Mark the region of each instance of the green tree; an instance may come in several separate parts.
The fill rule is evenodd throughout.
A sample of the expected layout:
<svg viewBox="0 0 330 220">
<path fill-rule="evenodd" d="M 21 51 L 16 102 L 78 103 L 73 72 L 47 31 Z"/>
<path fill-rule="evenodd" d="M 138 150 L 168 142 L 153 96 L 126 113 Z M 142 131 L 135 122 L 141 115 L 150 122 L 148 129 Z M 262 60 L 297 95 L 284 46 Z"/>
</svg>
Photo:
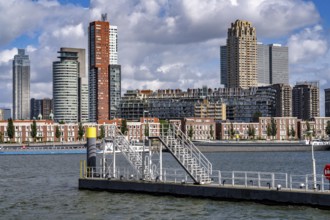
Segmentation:
<svg viewBox="0 0 330 220">
<path fill-rule="evenodd" d="M 267 129 L 266 133 L 267 131 L 267 137 L 270 137 L 272 134 L 271 127 L 269 123 L 268 123 L 266 127 Z"/>
<path fill-rule="evenodd" d="M 0 132 L 0 143 L 3 143 L 3 134 L 4 133 Z"/>
<path fill-rule="evenodd" d="M 326 129 L 326 133 L 329 137 L 330 135 L 330 121 L 327 121 Z"/>
<path fill-rule="evenodd" d="M 162 131 L 165 135 L 166 134 L 169 128 L 170 124 L 169 124 L 168 120 L 160 120 L 161 129 L 161 133 Z"/>
<path fill-rule="evenodd" d="M 78 139 L 81 140 L 82 140 L 85 132 L 84 128 L 82 124 L 83 123 L 79 123 L 78 132 Z"/>
<path fill-rule="evenodd" d="M 124 119 L 123 118 L 121 125 L 121 133 L 125 135 L 128 130 L 127 125 L 127 121 Z"/>
<path fill-rule="evenodd" d="M 145 137 L 149 137 L 149 124 L 147 124 L 149 123 L 145 124 L 144 131 L 144 135 Z"/>
<path fill-rule="evenodd" d="M 295 138 L 296 132 L 293 126 L 291 126 L 291 128 L 290 135 L 293 137 L 291 138 Z"/>
<path fill-rule="evenodd" d="M 235 135 L 235 132 L 234 127 L 232 122 L 230 125 L 229 134 L 231 139 L 233 139 Z"/>
<path fill-rule="evenodd" d="M 213 141 L 214 138 L 214 134 L 213 125 L 210 125 L 210 136 Z"/>
<path fill-rule="evenodd" d="M 36 141 L 37 131 L 37 127 L 36 122 L 34 119 L 33 122 L 31 125 L 31 137 L 33 138 L 34 142 Z"/>
<path fill-rule="evenodd" d="M 103 139 L 105 136 L 105 129 L 103 125 L 101 125 L 100 128 L 100 133 L 98 137 L 98 139 Z"/>
<path fill-rule="evenodd" d="M 190 140 L 192 140 L 194 133 L 194 131 L 192 125 L 190 125 L 190 127 L 188 131 L 188 136 Z"/>
<path fill-rule="evenodd" d="M 59 140 L 59 139 L 61 136 L 61 132 L 58 125 L 57 127 L 56 125 L 55 136 L 57 139 L 58 142 Z"/>
<path fill-rule="evenodd" d="M 62 120 L 58 123 L 60 124 L 64 124 L 66 123 Z"/>
<path fill-rule="evenodd" d="M 312 135 L 312 133 L 310 125 L 308 121 L 306 121 L 306 128 L 305 132 L 307 137 L 310 139 Z"/>
<path fill-rule="evenodd" d="M 259 117 L 262 117 L 262 113 L 259 111 L 258 111 L 254 113 L 252 119 L 253 122 L 259 122 Z"/>
<path fill-rule="evenodd" d="M 277 126 L 274 118 L 271 118 L 271 134 L 273 137 L 274 139 L 276 137 L 277 131 Z"/>
<path fill-rule="evenodd" d="M 13 138 L 15 134 L 15 129 L 12 118 L 10 118 L 8 119 L 7 130 L 7 134 L 11 141 L 12 141 Z"/>
<path fill-rule="evenodd" d="M 291 129 L 290 131 L 288 124 L 286 127 L 286 134 L 289 139 L 291 135 Z"/>
<path fill-rule="evenodd" d="M 255 135 L 255 130 L 254 126 L 250 125 L 249 124 L 248 131 L 248 135 L 250 138 L 251 136 L 253 140 Z"/>
</svg>

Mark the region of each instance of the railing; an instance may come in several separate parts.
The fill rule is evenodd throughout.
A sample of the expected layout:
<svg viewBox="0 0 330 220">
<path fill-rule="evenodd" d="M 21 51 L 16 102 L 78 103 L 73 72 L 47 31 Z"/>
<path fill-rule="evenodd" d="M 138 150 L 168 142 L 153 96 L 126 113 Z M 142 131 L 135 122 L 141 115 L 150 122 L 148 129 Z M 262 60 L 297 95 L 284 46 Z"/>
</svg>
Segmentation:
<svg viewBox="0 0 330 220">
<path fill-rule="evenodd" d="M 330 185 L 323 175 L 317 175 L 317 180 L 315 184 L 316 188 L 314 189 L 313 175 L 309 174 L 305 175 L 290 175 L 286 173 L 259 172 L 241 171 L 224 171 L 214 170 L 211 177 L 212 181 L 211 185 L 221 187 L 230 187 L 258 189 L 280 190 L 295 191 L 313 191 L 330 193 Z M 91 168 L 87 168 L 85 162 L 81 161 L 80 166 L 80 178 L 103 179 L 107 179 L 109 180 L 114 179 L 130 181 L 137 181 L 141 180 L 139 174 L 133 168 L 121 168 L 117 167 L 114 174 L 111 167 L 107 167 L 104 172 L 102 167 Z M 189 184 L 194 182 L 184 170 L 180 169 L 163 169 L 162 177 L 158 177 L 154 180 L 149 180 L 149 182 L 153 181 L 155 182 Z"/>
</svg>

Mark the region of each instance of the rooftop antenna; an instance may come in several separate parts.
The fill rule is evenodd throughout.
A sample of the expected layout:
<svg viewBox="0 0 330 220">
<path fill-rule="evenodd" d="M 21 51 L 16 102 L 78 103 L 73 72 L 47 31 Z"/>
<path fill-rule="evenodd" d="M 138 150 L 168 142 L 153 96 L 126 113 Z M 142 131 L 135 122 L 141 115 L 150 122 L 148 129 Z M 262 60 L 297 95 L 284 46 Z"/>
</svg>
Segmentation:
<svg viewBox="0 0 330 220">
<path fill-rule="evenodd" d="M 103 22 L 107 21 L 107 13 L 103 13 L 105 14 L 101 14 L 101 18 Z"/>
</svg>

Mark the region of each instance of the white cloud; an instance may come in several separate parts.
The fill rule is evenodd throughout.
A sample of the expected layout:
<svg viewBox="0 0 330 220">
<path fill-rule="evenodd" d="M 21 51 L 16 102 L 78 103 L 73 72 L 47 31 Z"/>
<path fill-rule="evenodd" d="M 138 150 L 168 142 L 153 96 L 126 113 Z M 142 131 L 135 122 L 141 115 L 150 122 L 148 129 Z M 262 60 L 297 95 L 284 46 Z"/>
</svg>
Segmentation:
<svg viewBox="0 0 330 220">
<path fill-rule="evenodd" d="M 298 33 L 291 36 L 288 40 L 289 53 L 289 57 L 290 63 L 296 63 L 304 61 L 305 62 L 307 61 L 312 62 L 322 56 L 327 52 L 328 48 L 328 44 L 326 39 L 323 35 L 322 31 L 323 31 L 322 27 L 319 24 L 311 28 L 306 28 Z"/>
<path fill-rule="evenodd" d="M 17 48 L 12 48 L 12 49 L 0 51 L 0 65 L 6 64 L 13 59 L 14 55 L 17 54 Z"/>
<path fill-rule="evenodd" d="M 87 27 L 89 21 L 100 19 L 102 13 L 107 13 L 110 23 L 118 26 L 119 46 L 119 60 L 122 67 L 122 90 L 131 89 L 151 88 L 149 89 L 198 87 L 205 85 L 212 87 L 219 87 L 220 72 L 219 67 L 219 45 L 224 43 L 230 23 L 238 19 L 250 20 L 257 29 L 258 38 L 274 38 L 291 36 L 289 44 L 294 42 L 294 36 L 305 41 L 304 51 L 297 48 L 289 49 L 291 58 L 291 51 L 297 51 L 293 55 L 296 64 L 305 59 L 302 53 L 316 53 L 313 45 L 322 39 L 322 31 L 309 29 L 319 34 L 320 38 L 306 37 L 301 29 L 316 25 L 320 19 L 318 12 L 312 3 L 300 0 L 197 0 L 112 0 L 90 0 L 91 10 L 74 5 L 61 5 L 55 0 L 29 1 L 19 0 L 0 1 L 0 24 L 1 28 L 0 43 L 0 79 L 7 79 L 3 83 L 10 84 L 11 70 L 10 60 L 16 52 L 16 48 L 4 48 L 8 43 L 22 36 L 27 36 L 38 43 L 27 43 L 26 47 L 31 61 L 31 96 L 36 98 L 51 97 L 52 75 L 52 62 L 57 60 L 57 52 L 60 47 L 76 47 L 87 48 Z M 7 98 L 0 99 L 0 103 L 10 103 L 11 90 Z"/>
</svg>

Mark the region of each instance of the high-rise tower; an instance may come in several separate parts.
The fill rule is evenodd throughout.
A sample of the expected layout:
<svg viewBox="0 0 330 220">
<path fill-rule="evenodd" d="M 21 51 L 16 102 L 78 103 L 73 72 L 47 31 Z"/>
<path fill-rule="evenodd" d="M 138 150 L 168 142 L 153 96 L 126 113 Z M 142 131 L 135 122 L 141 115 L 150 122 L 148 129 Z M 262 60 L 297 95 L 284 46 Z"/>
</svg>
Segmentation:
<svg viewBox="0 0 330 220">
<path fill-rule="evenodd" d="M 88 79 L 86 73 L 86 54 L 85 49 L 79 48 L 67 48 L 63 47 L 62 46 L 61 51 L 66 52 L 76 52 L 77 54 L 77 60 L 79 65 L 78 84 L 78 121 L 81 122 L 88 122 L 89 115 L 88 114 Z"/>
<path fill-rule="evenodd" d="M 109 40 L 110 44 L 109 47 L 110 65 L 117 65 L 118 63 L 118 31 L 117 26 L 110 25 L 109 32 Z"/>
<path fill-rule="evenodd" d="M 319 85 L 318 81 L 314 81 L 310 82 L 297 82 L 292 91 L 292 116 L 304 120 L 310 120 L 311 118 L 318 117 L 320 116 L 319 101 Z"/>
<path fill-rule="evenodd" d="M 227 42 L 227 77 L 228 87 L 239 87 L 243 88 L 256 87 L 257 85 L 257 41 L 256 30 L 249 21 L 236 20 L 235 23 L 231 23 L 231 28 L 228 29 Z"/>
<path fill-rule="evenodd" d="M 106 15 L 102 15 L 102 21 L 94 21 L 89 24 L 89 32 L 88 34 L 89 52 L 88 51 L 89 58 L 89 120 L 92 122 L 96 122 L 99 120 L 108 120 L 110 116 L 109 81 L 109 62 L 110 58 L 109 53 L 109 23 L 106 19 Z"/>
<path fill-rule="evenodd" d="M 267 45 L 261 44 L 257 44 L 257 63 L 258 83 L 259 85 L 270 84 L 289 84 L 288 58 L 288 47 L 283 46 L 280 44 L 271 44 Z"/>
<path fill-rule="evenodd" d="M 18 49 L 18 54 L 14 56 L 13 65 L 13 120 L 22 119 L 30 119 L 30 63 L 29 56 L 25 54 L 25 49 Z"/>
<path fill-rule="evenodd" d="M 73 123 L 78 122 L 78 80 L 79 70 L 78 53 L 73 51 L 64 51 L 60 50 L 60 61 L 53 62 L 53 94 L 54 116 L 54 120 L 58 122 Z"/>
</svg>

